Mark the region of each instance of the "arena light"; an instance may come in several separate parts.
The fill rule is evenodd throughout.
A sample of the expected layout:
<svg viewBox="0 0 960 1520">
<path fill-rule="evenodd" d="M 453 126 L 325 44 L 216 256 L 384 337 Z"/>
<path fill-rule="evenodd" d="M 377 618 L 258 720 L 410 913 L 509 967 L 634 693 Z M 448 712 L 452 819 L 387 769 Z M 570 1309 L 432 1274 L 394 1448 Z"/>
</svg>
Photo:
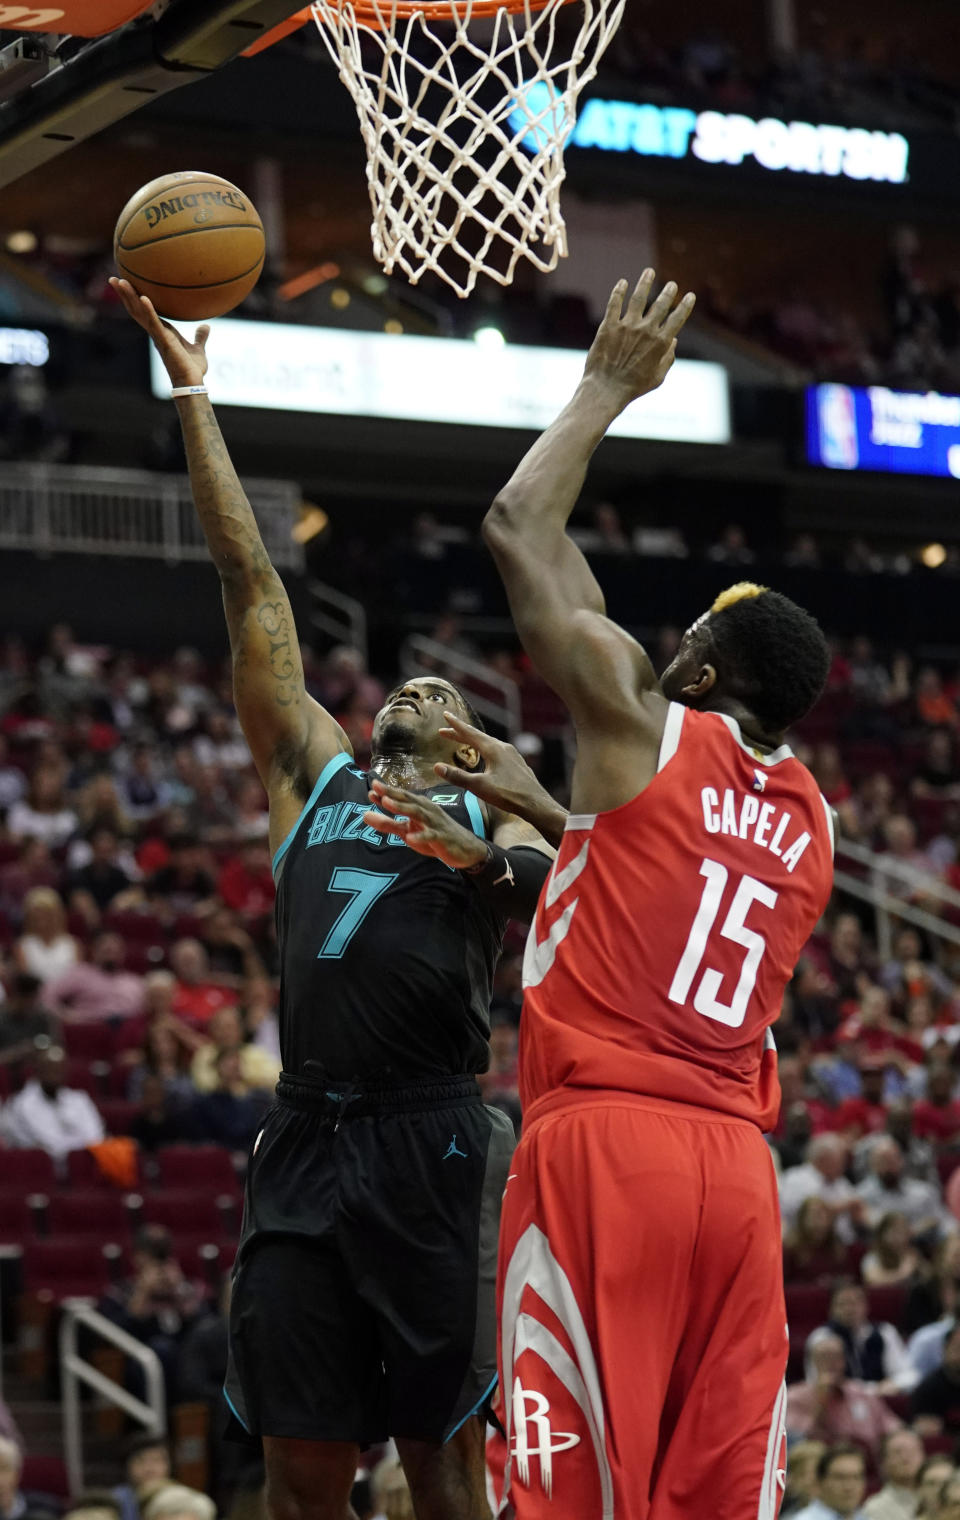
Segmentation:
<svg viewBox="0 0 960 1520">
<path fill-rule="evenodd" d="M 0 365 L 42 367 L 48 362 L 50 354 L 48 336 L 39 330 L 34 330 L 0 327 Z"/>
<path fill-rule="evenodd" d="M 806 399 L 806 437 L 808 462 L 833 469 L 877 471 L 960 477 L 960 395 L 897 391 L 882 386 L 854 387 L 833 383 L 808 387 Z"/>
<path fill-rule="evenodd" d="M 38 238 L 32 230 L 26 229 L 21 229 L 10 232 L 5 239 L 5 245 L 8 252 L 15 254 L 29 254 L 35 251 L 38 245 Z"/>
<path fill-rule="evenodd" d="M 473 341 L 478 347 L 490 350 L 502 349 L 506 344 L 506 339 L 501 330 L 491 325 L 485 325 L 476 329 L 473 334 Z"/>
<path fill-rule="evenodd" d="M 753 118 L 742 114 L 708 110 L 697 112 L 685 106 L 662 106 L 593 97 L 585 103 L 578 119 L 565 129 L 568 147 L 676 160 L 694 158 L 707 165 L 738 166 L 750 161 L 769 171 L 902 184 L 908 179 L 909 142 L 901 133 L 801 121 L 786 122 L 776 117 Z M 517 100 L 508 122 L 531 152 L 539 145 L 544 122 L 557 108 L 546 85 L 539 81 Z"/>
<path fill-rule="evenodd" d="M 214 403 L 270 409 L 540 431 L 556 418 L 582 379 L 583 351 L 509 344 L 488 348 L 469 340 L 225 319 L 215 322 L 209 348 L 211 367 L 207 381 Z M 609 431 L 626 438 L 717 444 L 730 442 L 728 378 L 722 364 L 678 359 L 663 386 L 626 410 Z M 169 396 L 169 380 L 156 353 L 151 349 L 152 386 L 156 396 Z"/>
<path fill-rule="evenodd" d="M 933 569 L 941 567 L 947 559 L 947 551 L 944 545 L 939 543 L 930 543 L 922 547 L 920 554 L 921 561 L 925 567 Z"/>
</svg>

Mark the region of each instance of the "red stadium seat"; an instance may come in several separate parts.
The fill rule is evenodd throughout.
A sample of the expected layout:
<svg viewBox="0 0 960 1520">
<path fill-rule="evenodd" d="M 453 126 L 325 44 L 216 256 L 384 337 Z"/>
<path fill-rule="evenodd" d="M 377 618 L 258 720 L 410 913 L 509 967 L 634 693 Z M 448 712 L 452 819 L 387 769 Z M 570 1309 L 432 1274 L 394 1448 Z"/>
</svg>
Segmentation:
<svg viewBox="0 0 960 1520">
<path fill-rule="evenodd" d="M 217 1203 L 217 1195 L 208 1188 L 188 1189 L 181 1188 L 144 1192 L 143 1197 L 142 1219 L 146 1222 L 165 1225 L 176 1239 L 180 1234 L 203 1235 L 210 1240 L 219 1239 L 224 1229 L 223 1215 Z"/>
<path fill-rule="evenodd" d="M 71 1088 L 84 1090 L 96 1099 L 99 1095 L 105 1091 L 109 1068 L 106 1062 L 68 1056 L 65 1063 L 64 1085 Z"/>
<path fill-rule="evenodd" d="M 124 1241 L 130 1233 L 131 1223 L 130 1210 L 119 1193 L 105 1189 L 91 1188 L 58 1193 L 50 1197 L 47 1216 L 50 1235 L 54 1238 L 62 1234 L 71 1234 L 75 1236 L 97 1236 L 101 1242 L 107 1240 Z"/>
<path fill-rule="evenodd" d="M 145 940 L 128 943 L 126 949 L 125 969 L 140 975 L 144 975 L 153 970 L 162 968 L 166 960 L 167 946 L 165 941 L 149 941 Z"/>
<path fill-rule="evenodd" d="M 73 1024 L 67 1023 L 63 1029 L 63 1045 L 67 1054 L 71 1059 L 89 1062 L 96 1061 L 112 1061 L 115 1039 L 113 1027 L 107 1023 Z"/>
<path fill-rule="evenodd" d="M 27 1238 L 32 1238 L 34 1234 L 34 1217 L 25 1193 L 18 1189 L 2 1189 L 0 1193 L 0 1243 L 7 1245 L 22 1245 Z"/>
<path fill-rule="evenodd" d="M 804 1283 L 788 1283 L 785 1288 L 787 1318 L 791 1331 L 810 1333 L 814 1329 L 825 1323 L 828 1315 L 831 1290 L 828 1286 Z"/>
<path fill-rule="evenodd" d="M 24 1290 L 28 1292 L 49 1294 L 58 1299 L 71 1296 L 99 1297 L 105 1292 L 111 1282 L 111 1273 L 99 1238 L 84 1236 L 59 1236 L 53 1239 L 28 1241 L 24 1245 L 22 1264 Z"/>
<path fill-rule="evenodd" d="M 70 1490 L 65 1461 L 60 1457 L 44 1455 L 28 1455 L 24 1458 L 19 1487 L 24 1491 L 49 1495 L 59 1499 L 69 1499 Z"/>
<path fill-rule="evenodd" d="M 141 1111 L 140 1103 L 120 1097 L 102 1098 L 98 1096 L 96 1101 L 108 1135 L 127 1135 L 130 1131 L 130 1125 Z"/>
<path fill-rule="evenodd" d="M 129 948 L 130 942 L 144 942 L 165 941 L 167 934 L 165 926 L 158 916 L 151 912 L 138 912 L 134 910 L 112 910 L 105 914 L 103 920 L 103 929 L 119 933 Z"/>
<path fill-rule="evenodd" d="M 234 1194 L 238 1189 L 237 1177 L 228 1150 L 214 1145 L 172 1145 L 160 1148 L 157 1154 L 160 1182 L 165 1187 L 201 1188 Z"/>
<path fill-rule="evenodd" d="M 888 1322 L 898 1327 L 904 1311 L 907 1289 L 906 1284 L 887 1284 L 867 1287 L 869 1310 L 871 1320 L 878 1323 Z"/>
<path fill-rule="evenodd" d="M 56 1175 L 52 1159 L 44 1150 L 35 1149 L 0 1148 L 0 1186 L 22 1188 L 26 1194 L 33 1191 L 50 1192 L 56 1186 Z"/>
</svg>

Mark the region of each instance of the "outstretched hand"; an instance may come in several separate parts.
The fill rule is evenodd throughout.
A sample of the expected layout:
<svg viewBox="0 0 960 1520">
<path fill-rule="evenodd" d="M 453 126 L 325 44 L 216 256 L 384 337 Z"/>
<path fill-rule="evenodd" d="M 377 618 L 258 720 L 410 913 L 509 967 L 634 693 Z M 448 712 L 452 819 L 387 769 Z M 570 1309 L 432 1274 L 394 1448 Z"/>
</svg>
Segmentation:
<svg viewBox="0 0 960 1520">
<path fill-rule="evenodd" d="M 174 387 L 201 385 L 209 365 L 205 349 L 210 330 L 208 323 L 198 326 L 192 344 L 172 326 L 160 318 L 148 297 L 139 295 L 130 282 L 119 277 L 111 277 L 109 283 L 119 296 L 126 311 L 151 337 Z"/>
<path fill-rule="evenodd" d="M 482 770 L 468 771 L 446 763 L 435 764 L 435 771 L 442 779 L 474 793 L 480 799 L 509 814 L 525 816 L 533 795 L 544 791 L 530 767 L 512 744 L 500 740 L 473 726 L 449 711 L 444 712 L 447 727 L 439 731 L 439 737 L 454 739 L 475 749 L 485 765 Z"/>
<path fill-rule="evenodd" d="M 369 795 L 374 807 L 364 815 L 364 822 L 382 835 L 396 834 L 403 838 L 408 845 L 419 853 L 437 858 L 453 869 L 464 869 L 480 864 L 486 856 L 486 843 L 452 818 L 447 810 L 423 795 L 374 780 Z"/>
<path fill-rule="evenodd" d="M 693 310 L 696 296 L 689 292 L 677 303 L 678 286 L 669 281 L 651 305 L 647 306 L 655 278 L 654 269 L 646 268 L 628 300 L 628 281 L 620 280 L 612 291 L 604 317 L 587 357 L 585 378 L 599 380 L 616 391 L 623 406 L 661 386 L 674 361 L 678 336 Z"/>
</svg>

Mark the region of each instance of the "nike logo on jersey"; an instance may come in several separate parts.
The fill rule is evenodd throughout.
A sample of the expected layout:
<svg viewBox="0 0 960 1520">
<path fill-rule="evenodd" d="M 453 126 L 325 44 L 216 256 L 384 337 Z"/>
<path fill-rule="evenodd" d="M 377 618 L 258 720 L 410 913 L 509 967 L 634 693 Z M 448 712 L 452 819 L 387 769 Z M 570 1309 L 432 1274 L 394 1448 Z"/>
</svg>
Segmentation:
<svg viewBox="0 0 960 1520">
<path fill-rule="evenodd" d="M 714 787 L 705 787 L 700 791 L 704 825 L 708 834 L 727 835 L 750 841 L 781 859 L 788 872 L 792 873 L 811 842 L 811 835 L 794 827 L 792 836 L 788 841 L 787 836 L 793 822 L 791 813 L 770 802 L 761 803 L 758 798 L 749 793 L 741 795 L 728 788 L 723 791 L 722 798 Z"/>
</svg>

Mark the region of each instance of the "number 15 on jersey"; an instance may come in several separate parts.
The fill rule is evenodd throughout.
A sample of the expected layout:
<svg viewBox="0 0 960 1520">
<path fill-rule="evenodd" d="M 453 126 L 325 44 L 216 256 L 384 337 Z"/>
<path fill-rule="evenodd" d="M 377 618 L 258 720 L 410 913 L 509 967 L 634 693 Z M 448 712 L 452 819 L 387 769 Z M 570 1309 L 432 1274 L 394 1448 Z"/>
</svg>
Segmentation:
<svg viewBox="0 0 960 1520">
<path fill-rule="evenodd" d="M 755 904 L 772 911 L 779 899 L 776 891 L 746 874 L 740 878 L 718 936 L 746 950 L 733 998 L 728 1005 L 717 998 L 725 974 L 709 965 L 704 968 L 694 989 L 720 910 L 729 879 L 728 868 L 713 860 L 703 859 L 700 870 L 705 882 L 698 910 L 668 992 L 672 1002 L 686 1005 L 693 989 L 693 1008 L 697 1013 L 733 1028 L 743 1025 L 766 945 L 764 934 L 746 926 L 746 917 Z"/>
</svg>

